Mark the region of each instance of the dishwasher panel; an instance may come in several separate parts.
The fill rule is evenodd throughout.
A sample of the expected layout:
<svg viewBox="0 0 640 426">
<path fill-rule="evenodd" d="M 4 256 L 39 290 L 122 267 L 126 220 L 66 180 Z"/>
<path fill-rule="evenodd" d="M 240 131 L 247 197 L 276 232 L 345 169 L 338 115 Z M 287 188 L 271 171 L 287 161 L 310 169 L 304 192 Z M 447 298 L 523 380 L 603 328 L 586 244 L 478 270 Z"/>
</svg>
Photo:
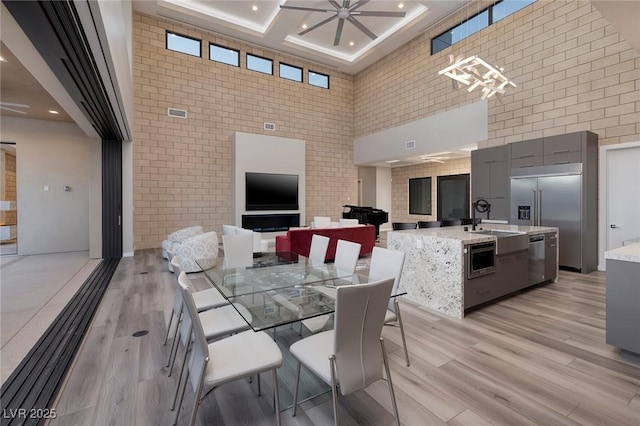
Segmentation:
<svg viewBox="0 0 640 426">
<path fill-rule="evenodd" d="M 529 239 L 528 264 L 527 285 L 532 285 L 540 283 L 546 280 L 545 273 L 545 236 L 544 235 L 532 235 Z"/>
</svg>

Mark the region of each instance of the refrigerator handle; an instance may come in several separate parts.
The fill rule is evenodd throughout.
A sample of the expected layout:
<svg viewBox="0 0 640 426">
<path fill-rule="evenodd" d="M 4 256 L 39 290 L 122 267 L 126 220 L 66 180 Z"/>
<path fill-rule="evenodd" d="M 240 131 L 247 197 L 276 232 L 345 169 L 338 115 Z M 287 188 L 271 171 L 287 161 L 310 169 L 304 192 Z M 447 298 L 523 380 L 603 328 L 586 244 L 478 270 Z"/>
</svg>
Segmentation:
<svg viewBox="0 0 640 426">
<path fill-rule="evenodd" d="M 536 189 L 532 190 L 533 194 L 533 211 L 531 217 L 531 222 L 532 226 L 536 226 L 537 224 L 538 209 L 537 206 L 537 194 Z"/>
<path fill-rule="evenodd" d="M 537 226 L 542 226 L 541 224 L 542 212 L 541 214 L 542 206 L 542 190 L 538 190 L 538 196 L 537 209 L 538 215 L 537 222 Z"/>
</svg>

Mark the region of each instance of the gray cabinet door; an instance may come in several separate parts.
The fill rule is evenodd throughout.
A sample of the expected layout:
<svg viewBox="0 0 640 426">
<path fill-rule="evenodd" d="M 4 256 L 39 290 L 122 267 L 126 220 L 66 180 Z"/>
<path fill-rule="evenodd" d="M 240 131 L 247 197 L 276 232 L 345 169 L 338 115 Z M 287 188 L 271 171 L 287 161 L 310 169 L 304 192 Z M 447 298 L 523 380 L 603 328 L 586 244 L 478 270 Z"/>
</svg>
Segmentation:
<svg viewBox="0 0 640 426">
<path fill-rule="evenodd" d="M 540 166 L 543 165 L 544 160 L 542 156 L 530 156 L 516 159 L 512 159 L 511 164 L 511 168 L 520 168 Z"/>
<path fill-rule="evenodd" d="M 533 157 L 542 156 L 543 154 L 543 138 L 534 139 L 520 142 L 515 142 L 511 144 L 511 159 L 517 159 Z"/>
<path fill-rule="evenodd" d="M 491 195 L 491 169 L 492 163 L 480 162 L 473 162 L 472 165 L 471 175 L 472 195 L 473 198 L 489 198 Z"/>
<path fill-rule="evenodd" d="M 490 164 L 490 170 L 491 174 L 490 179 L 490 197 L 494 198 L 509 197 L 509 171 L 507 161 L 500 161 Z"/>
<path fill-rule="evenodd" d="M 569 164 L 570 163 L 582 163 L 582 153 L 578 151 L 579 152 L 568 152 L 546 155 L 543 157 L 543 161 L 544 165 Z"/>
<path fill-rule="evenodd" d="M 580 152 L 582 149 L 582 141 L 584 132 L 575 132 L 577 133 L 572 133 L 546 137 L 544 139 L 543 155 L 549 155 L 562 154 L 572 152 Z"/>
</svg>

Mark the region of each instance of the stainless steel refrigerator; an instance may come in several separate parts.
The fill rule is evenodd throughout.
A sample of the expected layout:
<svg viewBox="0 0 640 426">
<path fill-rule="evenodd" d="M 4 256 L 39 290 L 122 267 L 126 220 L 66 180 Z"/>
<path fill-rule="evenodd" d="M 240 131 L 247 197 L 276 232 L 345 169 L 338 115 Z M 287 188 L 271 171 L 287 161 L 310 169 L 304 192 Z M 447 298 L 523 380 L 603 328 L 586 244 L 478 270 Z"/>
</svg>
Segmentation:
<svg viewBox="0 0 640 426">
<path fill-rule="evenodd" d="M 582 249 L 582 231 L 583 227 L 582 196 L 583 177 L 581 164 L 569 164 L 560 166 L 546 166 L 524 169 L 513 169 L 511 175 L 511 196 L 510 223 L 520 225 L 559 227 L 559 266 L 579 271 L 583 268 Z"/>
</svg>

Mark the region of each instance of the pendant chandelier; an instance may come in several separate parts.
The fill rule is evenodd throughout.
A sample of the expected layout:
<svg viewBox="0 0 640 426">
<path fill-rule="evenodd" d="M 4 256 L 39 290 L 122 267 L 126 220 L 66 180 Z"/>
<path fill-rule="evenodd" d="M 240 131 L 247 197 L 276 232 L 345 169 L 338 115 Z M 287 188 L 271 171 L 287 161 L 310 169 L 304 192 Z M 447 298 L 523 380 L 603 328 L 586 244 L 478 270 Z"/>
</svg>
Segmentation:
<svg viewBox="0 0 640 426">
<path fill-rule="evenodd" d="M 509 85 L 516 87 L 515 83 L 507 78 L 503 73 L 504 69 L 496 67 L 486 62 L 476 55 L 463 59 L 462 55 L 456 58 L 452 55 L 449 55 L 450 65 L 438 72 L 439 75 L 445 75 L 453 79 L 454 88 L 459 88 L 461 83 L 467 86 L 467 91 L 471 92 L 477 88 L 480 88 L 482 93 L 481 98 L 483 100 L 489 99 L 497 93 L 503 95 L 505 94 L 505 88 Z"/>
</svg>

